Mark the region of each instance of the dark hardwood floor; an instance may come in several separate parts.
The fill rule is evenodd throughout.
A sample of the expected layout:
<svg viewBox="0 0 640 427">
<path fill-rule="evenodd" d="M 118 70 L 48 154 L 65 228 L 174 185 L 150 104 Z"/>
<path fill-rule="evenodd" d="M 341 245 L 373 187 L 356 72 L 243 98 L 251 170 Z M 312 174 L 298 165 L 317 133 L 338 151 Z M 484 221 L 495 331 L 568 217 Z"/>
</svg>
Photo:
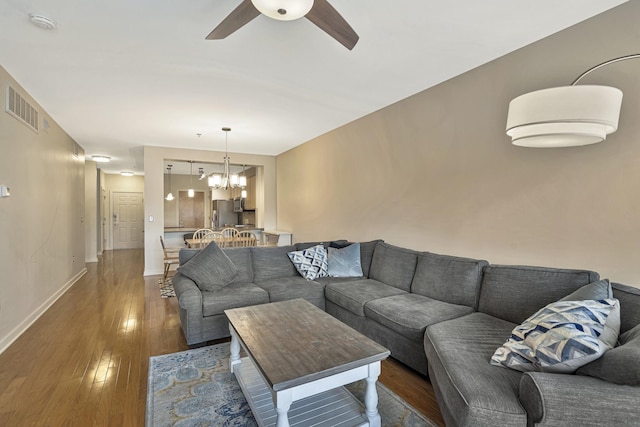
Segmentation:
<svg viewBox="0 0 640 427">
<path fill-rule="evenodd" d="M 121 250 L 106 252 L 98 264 L 88 264 L 88 272 L 0 356 L 0 426 L 144 426 L 148 363 L 149 357 L 188 349 L 180 329 L 176 298 L 161 299 L 158 287 L 159 276 L 143 277 L 143 250 Z M 389 359 L 383 363 L 381 381 L 432 420 L 444 426 L 430 383 L 425 378 L 396 361 Z"/>
</svg>

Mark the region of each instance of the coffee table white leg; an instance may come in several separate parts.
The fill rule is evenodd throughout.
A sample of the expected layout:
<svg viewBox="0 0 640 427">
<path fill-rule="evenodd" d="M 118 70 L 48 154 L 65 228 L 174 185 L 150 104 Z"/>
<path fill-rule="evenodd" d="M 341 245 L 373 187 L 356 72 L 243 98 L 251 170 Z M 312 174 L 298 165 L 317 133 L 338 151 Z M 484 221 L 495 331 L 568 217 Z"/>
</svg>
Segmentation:
<svg viewBox="0 0 640 427">
<path fill-rule="evenodd" d="M 380 374 L 380 362 L 376 362 L 369 365 L 369 374 L 366 380 L 366 384 L 367 384 L 364 398 L 366 413 L 370 427 L 381 427 L 381 418 L 377 409 L 378 401 L 378 396 L 376 386 L 377 379 Z"/>
<path fill-rule="evenodd" d="M 290 390 L 283 390 L 285 391 L 276 392 L 274 396 L 275 404 L 275 408 L 277 415 L 276 427 L 289 427 L 288 415 L 288 411 L 292 403 L 292 395 Z"/>
<path fill-rule="evenodd" d="M 241 364 L 240 355 L 240 346 L 239 339 L 235 331 L 231 325 L 229 325 L 230 335 L 231 335 L 230 352 L 230 372 L 233 373 L 235 366 Z"/>
</svg>

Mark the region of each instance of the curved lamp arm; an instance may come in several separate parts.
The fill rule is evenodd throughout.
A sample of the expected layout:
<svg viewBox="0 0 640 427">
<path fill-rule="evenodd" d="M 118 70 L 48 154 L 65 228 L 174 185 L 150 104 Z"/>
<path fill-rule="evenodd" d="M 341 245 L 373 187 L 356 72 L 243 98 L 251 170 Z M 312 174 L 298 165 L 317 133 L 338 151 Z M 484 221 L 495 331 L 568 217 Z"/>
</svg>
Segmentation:
<svg viewBox="0 0 640 427">
<path fill-rule="evenodd" d="M 596 70 L 605 66 L 618 62 L 632 59 L 636 59 L 640 58 L 640 53 L 636 53 L 638 54 L 633 54 L 627 55 L 620 57 L 614 58 L 594 66 L 584 72 L 575 79 L 571 84 L 571 87 L 575 85 L 583 78 L 587 75 Z"/>
</svg>

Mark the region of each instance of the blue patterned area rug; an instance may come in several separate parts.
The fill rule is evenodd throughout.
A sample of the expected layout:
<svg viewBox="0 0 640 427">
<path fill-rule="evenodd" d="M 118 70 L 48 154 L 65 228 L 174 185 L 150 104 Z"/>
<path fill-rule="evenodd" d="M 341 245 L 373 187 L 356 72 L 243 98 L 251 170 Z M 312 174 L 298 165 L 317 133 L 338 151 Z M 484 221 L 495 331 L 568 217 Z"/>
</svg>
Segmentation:
<svg viewBox="0 0 640 427">
<path fill-rule="evenodd" d="M 146 412 L 146 427 L 163 427 L 167 426 L 186 427 L 253 427 L 257 424 L 234 376 L 228 370 L 229 344 L 225 343 L 167 355 L 150 357 Z M 383 385 L 378 383 L 379 409 L 383 427 L 408 426 L 412 427 L 425 426 L 429 427 L 436 426 Z M 362 403 L 364 394 L 365 384 L 364 380 L 347 387 Z"/>
</svg>

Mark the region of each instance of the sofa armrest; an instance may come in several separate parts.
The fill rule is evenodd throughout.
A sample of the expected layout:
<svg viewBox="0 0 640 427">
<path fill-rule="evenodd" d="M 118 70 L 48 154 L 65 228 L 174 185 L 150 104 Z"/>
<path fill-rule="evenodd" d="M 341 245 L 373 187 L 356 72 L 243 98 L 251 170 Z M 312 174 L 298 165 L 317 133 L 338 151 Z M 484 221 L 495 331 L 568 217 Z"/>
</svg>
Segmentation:
<svg viewBox="0 0 640 427">
<path fill-rule="evenodd" d="M 178 302 L 181 327 L 183 331 L 188 345 L 191 345 L 203 342 L 203 332 L 204 328 L 203 323 L 202 293 L 195 283 L 190 279 L 178 272 L 174 276 L 172 281 Z"/>
<path fill-rule="evenodd" d="M 181 308 L 201 317 L 202 315 L 202 295 L 201 291 L 193 281 L 180 273 L 176 273 L 172 281 L 173 285 L 179 304 Z"/>
<path fill-rule="evenodd" d="M 520 384 L 520 401 L 527 413 L 528 421 L 528 426 L 578 426 L 629 425 L 640 419 L 640 387 L 627 386 L 614 384 L 589 376 L 531 372 L 523 375 Z"/>
</svg>

